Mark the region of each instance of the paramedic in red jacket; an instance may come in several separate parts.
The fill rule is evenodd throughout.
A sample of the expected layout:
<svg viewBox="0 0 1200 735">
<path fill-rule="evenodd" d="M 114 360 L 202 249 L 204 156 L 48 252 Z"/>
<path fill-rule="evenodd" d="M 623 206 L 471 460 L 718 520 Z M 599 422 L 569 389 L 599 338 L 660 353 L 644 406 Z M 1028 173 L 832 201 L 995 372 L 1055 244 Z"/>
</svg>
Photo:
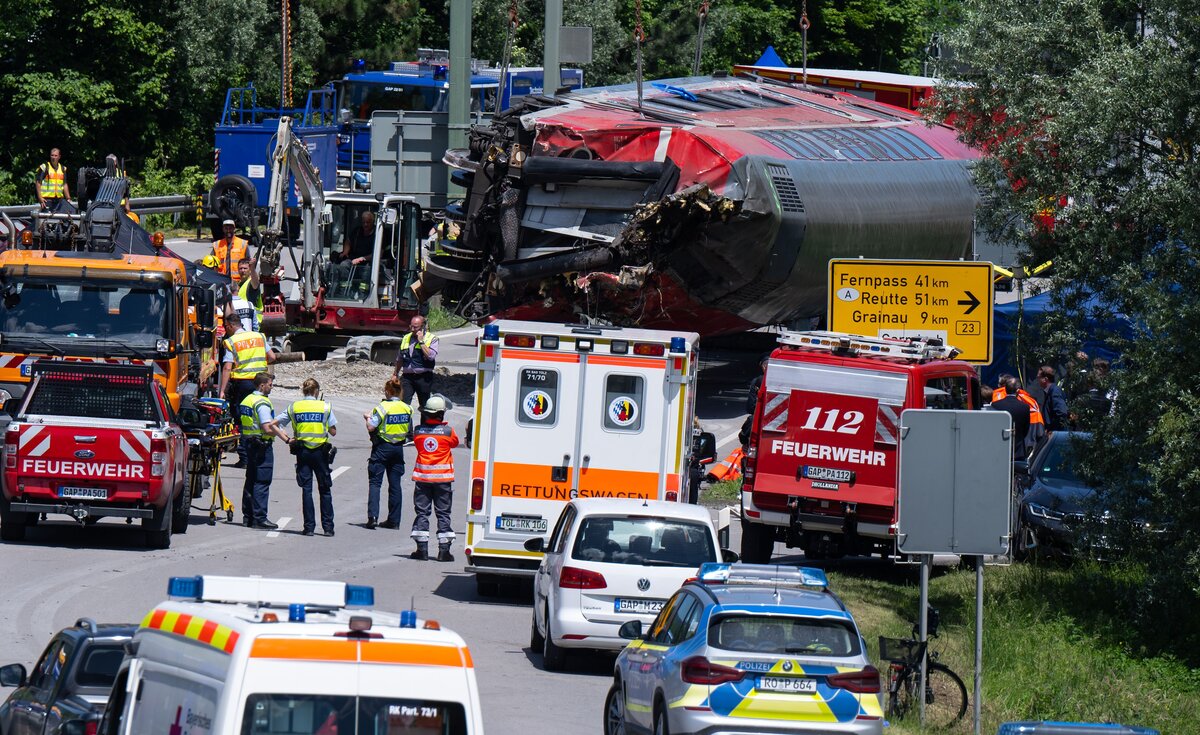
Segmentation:
<svg viewBox="0 0 1200 735">
<path fill-rule="evenodd" d="M 451 450 L 459 445 L 459 439 L 454 430 L 443 420 L 448 404 L 442 396 L 434 395 L 421 405 L 422 423 L 412 432 L 417 454 L 412 476 L 415 483 L 414 500 L 415 517 L 411 534 L 417 546 L 410 559 L 428 560 L 429 518 L 431 506 L 436 516 L 439 547 L 437 561 L 446 562 L 455 561 L 449 547 L 455 536 L 451 526 L 452 486 L 454 474 Z"/>
</svg>

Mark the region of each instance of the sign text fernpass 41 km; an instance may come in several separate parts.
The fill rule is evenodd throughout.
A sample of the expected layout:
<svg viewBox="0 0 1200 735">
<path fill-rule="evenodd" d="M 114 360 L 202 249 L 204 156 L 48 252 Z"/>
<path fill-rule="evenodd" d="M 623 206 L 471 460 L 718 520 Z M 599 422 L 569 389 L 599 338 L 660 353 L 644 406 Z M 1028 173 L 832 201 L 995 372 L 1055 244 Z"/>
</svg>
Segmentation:
<svg viewBox="0 0 1200 735">
<path fill-rule="evenodd" d="M 835 259 L 830 261 L 828 322 L 830 330 L 867 336 L 938 338 L 961 351 L 960 359 L 985 364 L 992 360 L 993 266 L 987 262 L 892 260 Z"/>
</svg>

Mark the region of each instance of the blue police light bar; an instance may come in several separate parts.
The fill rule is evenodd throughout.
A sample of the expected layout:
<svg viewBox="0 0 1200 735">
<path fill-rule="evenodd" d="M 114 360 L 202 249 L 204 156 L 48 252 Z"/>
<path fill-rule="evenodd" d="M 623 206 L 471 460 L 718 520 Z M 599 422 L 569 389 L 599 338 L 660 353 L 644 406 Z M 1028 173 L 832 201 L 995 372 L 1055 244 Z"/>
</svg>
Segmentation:
<svg viewBox="0 0 1200 735">
<path fill-rule="evenodd" d="M 305 622 L 306 618 L 306 609 L 304 604 L 297 603 L 289 604 L 289 622 Z"/>
<path fill-rule="evenodd" d="M 670 341 L 670 352 L 675 353 L 686 353 L 686 340 L 682 337 L 672 337 Z"/>
<path fill-rule="evenodd" d="M 1045 721 L 1041 722 L 1011 722 L 1000 725 L 996 735 L 1159 735 L 1159 731 L 1155 729 L 1129 726 L 1111 723 L 1079 723 Z"/>
<path fill-rule="evenodd" d="M 345 587 L 345 605 L 348 607 L 370 607 L 374 605 L 375 600 L 373 587 L 362 585 L 353 585 L 347 584 Z"/>
<path fill-rule="evenodd" d="M 483 339 L 489 341 L 495 341 L 499 339 L 499 325 L 494 323 L 484 325 L 483 332 Z"/>
<path fill-rule="evenodd" d="M 829 583 L 825 574 L 821 569 L 783 565 L 730 563 L 710 562 L 702 565 L 699 570 L 698 578 L 701 582 L 709 584 L 750 585 L 828 589 Z"/>
<path fill-rule="evenodd" d="M 203 593 L 203 578 L 200 576 L 192 577 L 173 577 L 169 578 L 168 587 L 168 598 L 202 599 Z"/>
</svg>

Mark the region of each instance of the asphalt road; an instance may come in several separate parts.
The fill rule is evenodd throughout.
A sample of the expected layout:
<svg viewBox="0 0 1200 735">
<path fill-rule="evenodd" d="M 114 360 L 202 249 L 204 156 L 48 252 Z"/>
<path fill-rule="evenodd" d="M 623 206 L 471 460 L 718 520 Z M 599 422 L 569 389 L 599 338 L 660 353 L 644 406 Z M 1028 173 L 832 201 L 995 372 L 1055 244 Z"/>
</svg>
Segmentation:
<svg viewBox="0 0 1200 735">
<path fill-rule="evenodd" d="M 370 447 L 362 416 L 377 402 L 377 397 L 340 395 L 326 383 L 326 397 L 332 399 L 339 422 L 334 486 L 336 537 L 300 536 L 301 504 L 290 454 L 278 446 L 269 516 L 282 526 L 279 531 L 252 530 L 239 525 L 243 472 L 227 468 L 221 473 L 228 493 L 237 508 L 234 523 L 207 524 L 208 497 L 196 501 L 188 534 L 175 536 L 171 550 L 145 551 L 139 527 L 108 519 L 88 528 L 57 519 L 30 530 L 25 542 L 0 545 L 5 573 L 0 584 L 0 620 L 5 620 L 10 634 L 0 637 L 0 663 L 21 662 L 31 667 L 52 633 L 86 615 L 100 622 L 136 622 L 165 596 L 168 577 L 175 575 L 221 574 L 338 580 L 375 586 L 377 607 L 398 611 L 414 605 L 420 616 L 435 619 L 463 635 L 473 652 L 488 732 L 494 735 L 524 734 L 534 722 L 540 731 L 571 733 L 598 733 L 613 655 L 580 655 L 567 672 L 551 674 L 540 670 L 540 655 L 528 650 L 530 616 L 529 587 L 514 588 L 505 598 L 479 598 L 472 575 L 464 573 L 461 543 L 455 544 L 456 563 L 418 562 L 406 558 L 414 546 L 407 535 L 412 520 L 411 481 L 406 474 L 402 530 L 366 529 L 366 465 Z M 712 362 L 713 377 L 698 403 L 698 415 L 729 451 L 734 443 L 745 399 L 746 365 Z M 459 478 L 455 483 L 454 529 L 465 537 L 469 450 L 462 446 L 454 452 Z M 447 335 L 443 350 L 447 363 L 470 362 L 475 345 L 472 331 Z M 460 404 L 451 412 L 450 423 L 462 435 L 471 407 Z M 277 390 L 272 396 L 278 411 L 299 396 L 293 391 Z"/>
</svg>

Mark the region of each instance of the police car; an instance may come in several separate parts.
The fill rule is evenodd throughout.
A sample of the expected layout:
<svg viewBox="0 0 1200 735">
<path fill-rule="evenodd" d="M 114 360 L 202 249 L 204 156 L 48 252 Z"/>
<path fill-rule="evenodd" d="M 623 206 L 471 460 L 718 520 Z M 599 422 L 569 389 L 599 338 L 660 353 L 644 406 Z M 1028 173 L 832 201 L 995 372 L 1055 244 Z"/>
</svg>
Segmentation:
<svg viewBox="0 0 1200 735">
<path fill-rule="evenodd" d="M 816 569 L 765 565 L 712 563 L 701 566 L 698 577 L 688 582 L 672 597 L 645 633 L 636 619 L 622 626 L 622 635 L 633 640 L 616 659 L 613 684 L 605 700 L 603 720 L 606 735 L 629 732 L 849 733 L 879 735 L 884 725 L 879 672 L 870 664 L 864 641 L 844 603 L 829 590 L 825 573 Z"/>
</svg>

